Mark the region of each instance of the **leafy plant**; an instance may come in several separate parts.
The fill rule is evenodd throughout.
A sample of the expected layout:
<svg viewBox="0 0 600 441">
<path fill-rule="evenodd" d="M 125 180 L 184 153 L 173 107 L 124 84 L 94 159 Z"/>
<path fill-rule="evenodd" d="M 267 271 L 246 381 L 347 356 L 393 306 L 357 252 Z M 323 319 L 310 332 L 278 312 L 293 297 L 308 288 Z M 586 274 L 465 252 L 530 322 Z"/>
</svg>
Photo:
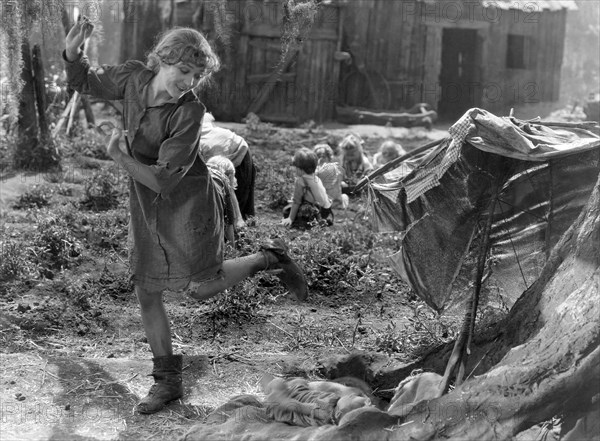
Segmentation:
<svg viewBox="0 0 600 441">
<path fill-rule="evenodd" d="M 61 270 L 68 267 L 77 260 L 81 253 L 83 248 L 81 242 L 74 236 L 72 231 L 65 223 L 62 219 L 50 215 L 39 220 L 37 229 L 32 241 L 32 245 L 29 249 L 34 256 L 34 260 L 40 265 L 40 272 L 43 277 L 54 278 L 53 270 Z"/>
<path fill-rule="evenodd" d="M 410 305 L 413 316 L 405 317 L 406 322 L 399 326 L 393 320 L 388 324 L 384 332 L 380 332 L 375 342 L 376 350 L 389 354 L 396 353 L 401 353 L 409 359 L 414 359 L 421 356 L 430 349 L 453 340 L 459 332 L 459 324 L 441 316 L 434 312 L 422 302 L 416 302 Z"/>
<path fill-rule="evenodd" d="M 254 113 L 249 113 L 244 119 L 246 131 L 252 136 L 261 137 L 273 130 L 273 125 L 269 123 L 262 122 L 259 117 L 259 116 Z"/>
<path fill-rule="evenodd" d="M 27 258 L 27 254 L 23 252 L 23 248 L 21 244 L 15 241 L 8 240 L 6 241 L 0 242 L 0 283 L 4 283 L 12 281 L 16 279 L 25 272 L 30 265 L 30 263 Z"/>
<path fill-rule="evenodd" d="M 32 189 L 23 194 L 18 198 L 13 207 L 19 209 L 41 208 L 49 205 L 52 194 L 52 190 L 45 186 L 35 185 L 32 188 Z"/>
<path fill-rule="evenodd" d="M 81 202 L 81 206 L 92 211 L 105 211 L 115 208 L 119 205 L 121 192 L 118 187 L 118 178 L 109 170 L 99 170 L 90 178 L 86 180 L 84 188 L 84 196 Z"/>
<path fill-rule="evenodd" d="M 60 138 L 61 145 L 65 156 L 74 156 L 79 157 L 84 156 L 104 160 L 110 160 L 106 152 L 106 146 L 107 142 L 104 136 L 89 128 L 80 128 L 78 125 L 71 137 L 64 136 Z"/>
</svg>

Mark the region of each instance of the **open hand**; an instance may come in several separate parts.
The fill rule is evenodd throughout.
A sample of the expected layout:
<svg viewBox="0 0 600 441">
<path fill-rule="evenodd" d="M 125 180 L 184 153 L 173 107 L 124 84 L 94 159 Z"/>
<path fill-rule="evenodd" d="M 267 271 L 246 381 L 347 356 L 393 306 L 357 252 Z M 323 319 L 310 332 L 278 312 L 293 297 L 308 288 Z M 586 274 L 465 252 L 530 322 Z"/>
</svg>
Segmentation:
<svg viewBox="0 0 600 441">
<path fill-rule="evenodd" d="M 117 127 L 114 127 L 109 141 L 107 145 L 107 153 L 111 158 L 115 159 L 119 156 L 124 154 L 125 152 L 121 149 L 120 145 L 120 141 L 123 134 L 123 130 Z"/>
<path fill-rule="evenodd" d="M 72 60 L 76 58 L 79 51 L 79 47 L 91 36 L 94 26 L 87 17 L 83 16 L 83 18 L 79 16 L 78 20 L 70 30 L 65 40 L 67 57 L 68 59 Z"/>
<path fill-rule="evenodd" d="M 281 225 L 289 227 L 292 225 L 292 221 L 289 217 L 287 218 L 286 218 L 281 221 Z"/>
</svg>

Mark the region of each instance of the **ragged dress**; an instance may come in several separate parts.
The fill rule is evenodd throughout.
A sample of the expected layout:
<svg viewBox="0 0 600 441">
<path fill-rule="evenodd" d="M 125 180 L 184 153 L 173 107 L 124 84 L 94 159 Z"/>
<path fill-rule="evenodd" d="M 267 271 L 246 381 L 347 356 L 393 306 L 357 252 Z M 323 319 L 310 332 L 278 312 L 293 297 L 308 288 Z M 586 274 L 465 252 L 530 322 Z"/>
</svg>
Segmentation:
<svg viewBox="0 0 600 441">
<path fill-rule="evenodd" d="M 143 289 L 157 291 L 166 289 L 179 290 L 186 288 L 191 282 L 202 282 L 220 277 L 223 258 L 223 215 L 212 180 L 205 164 L 198 156 L 199 142 L 205 108 L 190 91 L 182 96 L 177 103 L 166 103 L 153 107 L 145 106 L 145 89 L 156 74 L 139 61 L 130 61 L 121 65 L 92 68 L 84 55 L 70 63 L 63 52 L 69 86 L 78 92 L 109 100 L 120 100 L 123 104 L 123 119 L 129 155 L 153 169 L 161 191 L 157 193 L 134 179 L 130 179 L 129 190 L 130 207 L 129 242 L 130 265 L 135 284 Z"/>
</svg>

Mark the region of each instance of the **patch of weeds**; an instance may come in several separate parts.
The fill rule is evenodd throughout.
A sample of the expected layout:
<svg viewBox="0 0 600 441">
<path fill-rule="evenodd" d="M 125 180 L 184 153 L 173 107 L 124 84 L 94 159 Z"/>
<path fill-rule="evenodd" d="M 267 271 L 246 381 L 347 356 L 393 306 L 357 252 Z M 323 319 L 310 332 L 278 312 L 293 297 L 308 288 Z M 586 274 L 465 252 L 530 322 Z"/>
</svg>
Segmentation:
<svg viewBox="0 0 600 441">
<path fill-rule="evenodd" d="M 5 284 L 8 282 L 14 281 L 27 272 L 31 265 L 27 254 L 24 250 L 22 244 L 16 242 L 11 240 L 0 242 L 0 294 L 6 292 L 6 288 Z"/>
<path fill-rule="evenodd" d="M 9 125 L 7 119 L 3 119 L 2 124 L 3 126 L 0 130 L 0 158 L 1 160 L 0 167 L 4 168 L 8 166 L 11 162 L 9 160 L 11 152 L 16 144 L 17 144 L 18 138 L 16 134 L 17 130 L 9 130 Z"/>
<path fill-rule="evenodd" d="M 375 341 L 376 350 L 389 354 L 398 353 L 404 354 L 409 359 L 415 359 L 421 357 L 429 350 L 453 340 L 458 334 L 460 325 L 449 319 L 443 317 L 436 313 L 423 303 L 419 302 L 412 305 L 412 316 L 406 318 L 408 322 L 401 327 L 397 327 L 396 323 L 392 321 L 387 326 L 384 332 L 380 332 Z"/>
<path fill-rule="evenodd" d="M 86 235 L 89 242 L 95 246 L 102 249 L 118 251 L 126 249 L 127 241 L 129 214 L 125 209 L 115 209 L 99 213 L 94 213 L 84 217 L 82 221 L 83 226 L 86 230 Z"/>
<path fill-rule="evenodd" d="M 105 211 L 119 207 L 121 192 L 118 187 L 119 183 L 119 179 L 109 170 L 99 170 L 91 177 L 85 181 L 84 190 L 84 195 L 80 203 L 80 207 L 97 212 Z"/>
<path fill-rule="evenodd" d="M 294 245 L 297 251 L 298 259 L 305 270 L 311 292 L 319 293 L 325 296 L 329 296 L 354 291 L 361 281 L 368 282 L 365 278 L 370 263 L 368 250 L 372 248 L 373 240 L 372 233 L 366 233 L 350 223 L 347 228 L 336 230 L 325 227 L 314 227 L 310 232 L 299 237 Z M 371 272 L 371 280 L 376 276 Z"/>
<path fill-rule="evenodd" d="M 375 340 L 375 348 L 378 352 L 382 352 L 388 355 L 396 353 L 400 353 L 404 352 L 404 344 L 401 337 L 399 333 L 396 329 L 396 324 L 392 321 L 387 324 L 385 330 L 379 333 Z"/>
<path fill-rule="evenodd" d="M 108 326 L 108 319 L 103 316 L 102 306 L 98 299 L 98 289 L 95 279 L 86 275 L 78 277 L 63 277 L 50 283 L 47 287 L 48 294 L 40 304 L 34 304 L 33 308 L 19 317 L 19 325 L 21 329 L 34 331 L 40 333 L 56 332 L 62 329 L 71 331 L 81 336 L 91 333 L 99 333 Z"/>
<path fill-rule="evenodd" d="M 350 336 L 351 330 L 346 327 L 340 326 L 331 326 L 324 327 L 323 324 L 313 318 L 308 318 L 304 313 L 296 312 L 287 321 L 289 326 L 285 329 L 276 327 L 288 337 L 284 338 L 282 351 L 296 351 L 301 349 L 323 347 L 340 347 L 348 349 L 352 344 Z"/>
<path fill-rule="evenodd" d="M 46 186 L 39 185 L 35 184 L 30 190 L 23 194 L 19 196 L 13 207 L 17 209 L 27 209 L 36 208 L 38 209 L 49 205 L 53 191 Z"/>
<path fill-rule="evenodd" d="M 211 325 L 213 339 L 220 332 L 227 328 L 232 324 L 242 324 L 247 322 L 256 318 L 256 314 L 261 308 L 265 304 L 272 301 L 273 297 L 262 283 L 260 277 L 247 280 L 231 288 L 206 302 L 206 306 L 208 309 L 207 317 Z"/>
<path fill-rule="evenodd" d="M 74 236 L 72 231 L 63 219 L 47 213 L 47 216 L 39 219 L 37 229 L 33 237 L 29 250 L 33 255 L 36 262 L 39 266 L 40 274 L 47 278 L 53 278 L 56 270 L 62 270 L 68 267 L 77 260 L 81 253 L 83 248 L 81 242 Z"/>
<path fill-rule="evenodd" d="M 62 196 L 69 197 L 73 195 L 73 189 L 70 187 L 63 184 L 59 184 L 55 189 L 57 194 Z"/>
<path fill-rule="evenodd" d="M 249 113 L 243 120 L 246 126 L 245 128 L 248 134 L 258 137 L 264 137 L 265 132 L 269 132 L 273 129 L 273 125 L 269 123 L 263 123 L 257 115 L 253 113 Z"/>
<path fill-rule="evenodd" d="M 322 126 L 316 124 L 314 120 L 310 120 L 300 125 L 300 128 L 307 131 L 307 133 L 321 132 L 322 130 Z"/>
<path fill-rule="evenodd" d="M 61 156 L 54 139 L 49 137 L 44 139 L 30 138 L 25 136 L 19 139 L 13 150 L 13 159 L 15 169 L 29 170 L 37 172 L 52 170 L 60 166 Z"/>
<path fill-rule="evenodd" d="M 129 274 L 127 273 L 112 273 L 105 268 L 101 274 L 97 281 L 100 297 L 108 296 L 114 299 L 124 301 L 130 299 L 134 290 L 134 285 Z"/>
</svg>

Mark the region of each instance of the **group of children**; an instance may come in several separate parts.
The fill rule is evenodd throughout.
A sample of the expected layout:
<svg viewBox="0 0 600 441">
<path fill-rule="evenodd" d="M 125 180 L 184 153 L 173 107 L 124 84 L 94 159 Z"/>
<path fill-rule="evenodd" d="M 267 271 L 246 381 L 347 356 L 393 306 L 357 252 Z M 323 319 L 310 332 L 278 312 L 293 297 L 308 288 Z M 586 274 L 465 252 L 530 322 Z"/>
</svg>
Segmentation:
<svg viewBox="0 0 600 441">
<path fill-rule="evenodd" d="M 340 152 L 339 159 L 335 157 L 332 147 L 325 143 L 316 144 L 313 149 L 301 148 L 295 152 L 292 162 L 295 172 L 294 190 L 290 201 L 283 211 L 282 225 L 290 227 L 308 228 L 318 222 L 330 226 L 333 222 L 333 209 L 347 209 L 349 205 L 349 198 L 359 180 L 376 169 L 406 153 L 401 145 L 392 140 L 387 140 L 382 143 L 371 161 L 363 150 L 363 141 L 357 134 L 349 134 L 343 138 L 338 147 Z M 231 131 L 214 125 L 214 119 L 211 114 L 206 114 L 201 139 L 200 154 L 207 165 L 218 188 L 225 215 L 225 239 L 233 244 L 235 232 L 246 226 L 246 220 L 254 214 L 253 191 L 256 171 L 247 144 L 243 138 Z M 250 198 L 240 201 L 240 188 L 236 175 L 243 179 L 242 186 L 246 192 L 251 192 Z M 250 172 L 243 173 L 243 159 L 251 163 Z M 251 206 L 251 210 L 240 210 L 241 202 Z"/>
<path fill-rule="evenodd" d="M 333 208 L 347 209 L 349 205 L 349 194 L 354 193 L 355 187 L 359 180 L 374 170 L 406 153 L 401 145 L 391 140 L 384 141 L 374 156 L 373 161 L 369 160 L 363 149 L 363 141 L 358 135 L 350 134 L 343 138 L 339 145 L 340 156 L 338 162 L 334 158 L 333 149 L 327 144 L 317 144 L 313 149 L 301 148 L 295 152 L 292 162 L 296 176 L 292 201 L 284 208 L 282 226 L 307 227 L 318 221 L 323 221 L 330 226 L 333 221 Z"/>
</svg>

